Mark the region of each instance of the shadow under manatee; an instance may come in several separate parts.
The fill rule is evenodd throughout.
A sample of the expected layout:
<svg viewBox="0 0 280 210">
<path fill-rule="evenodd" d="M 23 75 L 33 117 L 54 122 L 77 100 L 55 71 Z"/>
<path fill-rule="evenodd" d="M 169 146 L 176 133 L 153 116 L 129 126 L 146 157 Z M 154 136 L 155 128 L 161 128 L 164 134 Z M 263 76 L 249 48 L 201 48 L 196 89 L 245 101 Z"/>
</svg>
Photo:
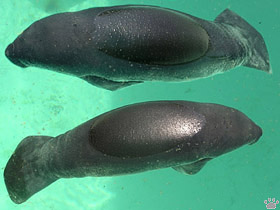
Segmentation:
<svg viewBox="0 0 280 210">
<path fill-rule="evenodd" d="M 65 1 L 57 0 L 39 0 L 41 1 L 28 0 L 35 5 L 33 6 L 36 7 L 44 11 L 45 12 L 51 13 L 58 12 L 62 12 L 70 10 L 68 9 L 76 5 L 83 3 L 86 0 L 69 0 Z"/>
</svg>

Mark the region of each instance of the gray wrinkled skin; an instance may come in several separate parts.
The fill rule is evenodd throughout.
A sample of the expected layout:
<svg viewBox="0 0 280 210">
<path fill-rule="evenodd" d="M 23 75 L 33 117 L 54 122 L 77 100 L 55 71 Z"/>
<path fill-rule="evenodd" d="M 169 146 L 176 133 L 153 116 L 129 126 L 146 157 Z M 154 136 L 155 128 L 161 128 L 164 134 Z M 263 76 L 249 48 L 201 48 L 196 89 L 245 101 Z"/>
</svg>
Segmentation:
<svg viewBox="0 0 280 210">
<path fill-rule="evenodd" d="M 205 77 L 224 72 L 235 67 L 242 65 L 270 72 L 268 52 L 262 36 L 250 25 L 238 15 L 227 9 L 220 14 L 214 21 L 208 21 L 174 10 L 152 6 L 134 5 L 125 5 L 112 7 L 93 8 L 76 12 L 61 13 L 47 17 L 35 22 L 29 27 L 11 44 L 7 47 L 5 54 L 10 61 L 21 67 L 35 66 L 73 75 L 85 80 L 94 85 L 110 90 L 114 90 L 146 81 L 187 81 Z"/>
<path fill-rule="evenodd" d="M 8 162 L 4 172 L 5 182 L 11 199 L 16 203 L 21 203 L 59 178 L 66 178 L 92 176 L 111 176 L 128 174 L 163 168 L 171 167 L 184 174 L 195 174 L 205 165 L 207 161 L 245 145 L 255 143 L 262 134 L 262 130 L 244 114 L 235 109 L 215 104 L 199 103 L 184 101 L 159 101 L 135 104 L 116 109 L 94 118 L 63 134 L 56 137 L 42 136 L 30 136 L 22 140 Z"/>
</svg>

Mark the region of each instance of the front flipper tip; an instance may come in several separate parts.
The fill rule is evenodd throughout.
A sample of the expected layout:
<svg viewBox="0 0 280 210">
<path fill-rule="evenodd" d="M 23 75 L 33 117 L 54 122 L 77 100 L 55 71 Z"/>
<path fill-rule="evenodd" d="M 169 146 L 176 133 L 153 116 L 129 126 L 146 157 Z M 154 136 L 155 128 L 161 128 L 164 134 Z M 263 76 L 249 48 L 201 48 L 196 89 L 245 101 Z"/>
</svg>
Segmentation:
<svg viewBox="0 0 280 210">
<path fill-rule="evenodd" d="M 193 175 L 199 172 L 211 158 L 206 158 L 204 159 L 203 159 L 193 163 L 179 166 L 171 167 L 175 170 L 181 173 L 188 175 Z"/>
<path fill-rule="evenodd" d="M 100 87 L 107 90 L 113 91 L 129 86 L 136 84 L 143 83 L 142 81 L 116 81 L 110 80 L 103 78 L 95 76 L 90 75 L 86 75 L 81 77 L 80 78 L 95 86 Z"/>
</svg>

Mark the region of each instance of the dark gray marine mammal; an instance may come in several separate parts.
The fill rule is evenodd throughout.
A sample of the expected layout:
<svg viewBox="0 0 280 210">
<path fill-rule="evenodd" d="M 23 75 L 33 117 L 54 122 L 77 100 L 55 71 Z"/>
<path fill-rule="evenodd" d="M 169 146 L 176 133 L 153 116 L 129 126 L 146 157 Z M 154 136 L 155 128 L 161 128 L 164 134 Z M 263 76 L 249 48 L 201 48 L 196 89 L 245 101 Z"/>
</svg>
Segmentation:
<svg viewBox="0 0 280 210">
<path fill-rule="evenodd" d="M 15 64 L 22 67 L 35 66 L 73 75 L 81 78 L 96 86 L 112 90 L 147 81 L 186 81 L 206 77 L 223 72 L 241 65 L 258 69 L 268 72 L 270 71 L 269 57 L 265 43 L 261 35 L 247 22 L 229 9 L 224 10 L 214 21 L 208 21 L 174 10 L 154 6 L 132 5 L 124 5 L 112 7 L 93 8 L 80 11 L 56 14 L 42 19 L 33 23 L 11 44 L 6 49 L 6 56 Z"/>
<path fill-rule="evenodd" d="M 4 176 L 7 189 L 12 200 L 16 203 L 22 203 L 34 194 L 60 178 L 66 178 L 92 176 L 109 176 L 129 174 L 170 167 L 185 174 L 195 174 L 211 159 L 236 149 L 242 145 L 255 143 L 262 134 L 261 128 L 238 110 L 220 105 L 182 101 L 156 101 L 131 105 L 116 109 L 94 118 L 63 134 L 56 137 L 44 136 L 29 136 L 22 140 L 9 160 L 4 171 Z"/>
</svg>

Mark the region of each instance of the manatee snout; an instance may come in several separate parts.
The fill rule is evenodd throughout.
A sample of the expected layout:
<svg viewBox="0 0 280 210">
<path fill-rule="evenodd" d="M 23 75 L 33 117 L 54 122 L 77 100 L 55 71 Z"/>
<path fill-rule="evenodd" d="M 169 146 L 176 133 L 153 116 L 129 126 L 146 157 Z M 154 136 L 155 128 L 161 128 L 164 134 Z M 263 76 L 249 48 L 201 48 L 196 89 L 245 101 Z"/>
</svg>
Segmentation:
<svg viewBox="0 0 280 210">
<path fill-rule="evenodd" d="M 252 140 L 250 141 L 249 145 L 251 145 L 255 143 L 259 140 L 262 135 L 262 130 L 259 126 L 254 123 L 253 123 L 251 136 L 248 138 Z"/>
<path fill-rule="evenodd" d="M 24 68 L 28 67 L 24 64 L 23 64 L 20 58 L 21 56 L 22 58 L 22 56 L 20 52 L 15 43 L 14 41 L 13 43 L 9 44 L 5 51 L 5 54 L 8 59 L 14 64 L 20 67 Z"/>
</svg>

